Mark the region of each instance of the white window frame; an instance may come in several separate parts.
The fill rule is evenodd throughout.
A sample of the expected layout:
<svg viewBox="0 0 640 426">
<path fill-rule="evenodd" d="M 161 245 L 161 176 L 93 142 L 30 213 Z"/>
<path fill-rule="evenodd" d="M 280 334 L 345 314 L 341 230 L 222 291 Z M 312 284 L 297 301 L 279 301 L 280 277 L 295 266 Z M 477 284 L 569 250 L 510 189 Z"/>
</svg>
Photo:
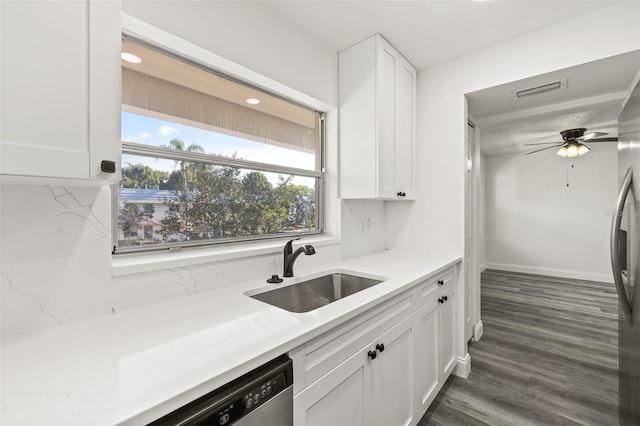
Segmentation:
<svg viewBox="0 0 640 426">
<path fill-rule="evenodd" d="M 269 92 L 289 100 L 325 113 L 331 113 L 330 129 L 332 148 L 327 148 L 327 121 L 322 121 L 322 144 L 321 157 L 322 164 L 320 184 L 320 194 L 323 199 L 317 209 L 319 231 L 305 238 L 305 242 L 313 243 L 317 246 L 330 246 L 340 244 L 340 204 L 337 195 L 337 177 L 334 172 L 327 174 L 325 169 L 327 150 L 335 152 L 335 145 L 337 111 L 334 107 L 226 59 L 192 43 L 142 21 L 132 16 L 122 13 L 122 30 L 123 34 L 144 42 L 228 76 L 268 90 Z M 112 271 L 114 276 L 118 276 L 173 267 L 195 265 L 215 261 L 223 261 L 242 257 L 275 253 L 281 250 L 281 240 L 295 238 L 292 234 L 270 236 L 254 241 L 244 241 L 236 240 L 226 244 L 211 243 L 193 250 L 182 251 L 180 247 L 170 248 L 164 247 L 163 251 L 146 251 L 142 253 L 133 253 L 129 252 L 112 256 Z M 119 201 L 114 187 L 112 191 L 114 206 Z M 337 159 L 330 164 L 337 167 Z M 114 235 L 118 227 L 114 226 Z M 117 224 L 117 216 L 113 222 Z"/>
</svg>

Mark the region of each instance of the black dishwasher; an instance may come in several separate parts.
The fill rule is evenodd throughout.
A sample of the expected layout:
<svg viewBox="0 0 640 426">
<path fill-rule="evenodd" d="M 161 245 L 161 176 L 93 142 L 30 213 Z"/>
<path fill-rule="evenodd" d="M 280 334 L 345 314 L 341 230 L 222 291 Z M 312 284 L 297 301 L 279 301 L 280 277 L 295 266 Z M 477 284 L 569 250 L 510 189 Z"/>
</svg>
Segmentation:
<svg viewBox="0 0 640 426">
<path fill-rule="evenodd" d="M 153 426 L 177 425 L 254 426 L 293 426 L 293 372 L 291 359 L 284 355 L 259 367 L 231 382 L 149 424 Z"/>
</svg>

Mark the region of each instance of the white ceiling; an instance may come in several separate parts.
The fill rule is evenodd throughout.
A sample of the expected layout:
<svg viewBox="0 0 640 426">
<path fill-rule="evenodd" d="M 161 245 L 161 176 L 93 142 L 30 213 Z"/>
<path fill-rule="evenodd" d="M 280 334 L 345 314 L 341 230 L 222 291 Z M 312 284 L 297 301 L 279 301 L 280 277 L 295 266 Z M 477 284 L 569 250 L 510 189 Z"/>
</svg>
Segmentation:
<svg viewBox="0 0 640 426">
<path fill-rule="evenodd" d="M 267 0 L 269 4 L 281 15 L 297 25 L 317 39 L 339 52 L 375 33 L 380 33 L 410 61 L 418 70 L 478 51 L 543 28 L 620 3 L 614 0 L 597 1 L 577 0 L 553 1 L 539 0 L 498 1 L 442 0 L 415 0 L 411 1 L 393 0 L 364 1 L 360 0 L 343 1 L 337 0 Z"/>
<path fill-rule="evenodd" d="M 524 143 L 537 143 L 562 141 L 559 131 L 572 128 L 585 127 L 590 131 L 606 132 L 611 136 L 617 136 L 617 117 L 628 89 L 640 68 L 640 51 L 632 52 L 502 85 L 467 94 L 469 111 L 481 129 L 481 151 L 488 155 L 494 155 L 532 151 L 536 147 L 525 147 Z M 511 91 L 524 89 L 557 80 L 562 78 L 567 78 L 567 88 L 514 100 L 511 95 Z"/>
<path fill-rule="evenodd" d="M 336 51 L 340 51 L 376 33 L 380 33 L 419 70 L 488 48 L 549 26 L 564 22 L 622 2 L 615 0 L 529 0 L 495 1 L 447 0 L 376 0 L 266 0 L 268 4 L 279 14 Z M 479 121 L 482 132 L 481 150 L 487 154 L 522 152 L 524 142 L 553 142 L 560 139 L 559 131 L 569 128 L 585 127 L 593 131 L 600 130 L 615 136 L 617 115 L 622 101 L 621 97 L 640 67 L 640 51 L 635 53 L 477 92 L 469 96 L 470 111 Z M 514 104 L 509 91 L 548 82 L 555 77 L 569 77 L 567 90 L 522 99 Z"/>
</svg>

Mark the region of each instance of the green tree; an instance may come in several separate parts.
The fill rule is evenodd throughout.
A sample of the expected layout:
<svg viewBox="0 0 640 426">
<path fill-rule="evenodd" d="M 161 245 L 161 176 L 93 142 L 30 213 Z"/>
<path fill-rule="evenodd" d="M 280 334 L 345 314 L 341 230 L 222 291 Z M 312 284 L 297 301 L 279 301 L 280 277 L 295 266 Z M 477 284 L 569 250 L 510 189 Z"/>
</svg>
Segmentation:
<svg viewBox="0 0 640 426">
<path fill-rule="evenodd" d="M 173 235 L 181 235 L 188 240 L 212 239 L 276 233 L 280 231 L 312 228 L 315 224 L 315 190 L 306 186 L 292 184 L 293 176 L 281 177 L 278 183 L 275 187 L 262 172 L 253 171 L 243 174 L 237 168 L 194 163 L 188 163 L 179 172 L 171 173 L 168 184 L 173 185 L 175 196 L 164 200 L 164 204 L 168 207 L 168 213 L 162 221 L 163 228 L 161 232 L 165 240 Z M 188 175 L 191 191 L 178 190 L 178 178 Z"/>
<path fill-rule="evenodd" d="M 167 180 L 160 186 L 160 189 L 176 191 L 181 192 L 183 191 L 183 185 L 182 174 L 180 170 L 175 170 L 169 173 Z"/>
<path fill-rule="evenodd" d="M 122 186 L 125 188 L 137 188 L 141 189 L 152 188 L 160 188 L 165 180 L 167 179 L 168 173 L 156 170 L 146 165 L 140 164 L 127 164 L 127 167 L 122 169 Z"/>
<path fill-rule="evenodd" d="M 149 221 L 152 219 L 154 212 L 154 208 L 152 204 L 144 204 L 141 210 L 135 203 L 126 203 L 122 208 L 118 217 L 118 223 L 125 235 L 125 239 L 130 238 L 132 233 L 136 235 L 142 221 Z"/>
<path fill-rule="evenodd" d="M 241 207 L 241 212 L 242 222 L 241 226 L 247 234 L 254 235 L 268 233 L 277 223 L 275 212 L 273 208 L 274 197 L 273 186 L 268 180 L 264 174 L 260 172 L 249 172 L 242 178 Z"/>
<path fill-rule="evenodd" d="M 312 188 L 302 185 L 296 185 L 291 183 L 293 176 L 285 178 L 281 176 L 276 189 L 277 199 L 277 203 L 280 207 L 282 214 L 280 218 L 280 229 L 290 230 L 304 228 L 310 228 L 315 226 L 315 192 Z"/>
<path fill-rule="evenodd" d="M 169 147 L 177 150 L 190 152 L 205 153 L 205 151 L 203 147 L 195 143 L 192 143 L 187 146 L 183 140 L 179 139 L 171 139 L 168 144 Z M 189 163 L 183 160 L 179 162 L 182 176 L 182 182 L 183 188 L 182 188 L 185 193 L 189 192 L 187 172 L 187 167 Z"/>
</svg>

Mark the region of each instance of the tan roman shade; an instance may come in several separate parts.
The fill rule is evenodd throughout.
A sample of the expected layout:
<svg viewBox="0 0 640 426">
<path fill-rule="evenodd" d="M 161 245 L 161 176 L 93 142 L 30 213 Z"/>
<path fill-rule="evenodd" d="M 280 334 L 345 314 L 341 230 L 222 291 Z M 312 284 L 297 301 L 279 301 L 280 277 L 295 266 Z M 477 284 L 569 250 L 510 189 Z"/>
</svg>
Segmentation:
<svg viewBox="0 0 640 426">
<path fill-rule="evenodd" d="M 202 68 L 128 40 L 123 40 L 123 50 L 139 56 L 143 61 L 135 65 L 123 60 L 122 77 L 122 94 L 123 110 L 179 123 L 282 147 L 316 154 L 316 158 L 320 158 L 319 114 L 313 111 L 246 85 L 229 80 Z M 250 98 L 260 99 L 260 104 L 250 105 L 245 101 Z"/>
</svg>

